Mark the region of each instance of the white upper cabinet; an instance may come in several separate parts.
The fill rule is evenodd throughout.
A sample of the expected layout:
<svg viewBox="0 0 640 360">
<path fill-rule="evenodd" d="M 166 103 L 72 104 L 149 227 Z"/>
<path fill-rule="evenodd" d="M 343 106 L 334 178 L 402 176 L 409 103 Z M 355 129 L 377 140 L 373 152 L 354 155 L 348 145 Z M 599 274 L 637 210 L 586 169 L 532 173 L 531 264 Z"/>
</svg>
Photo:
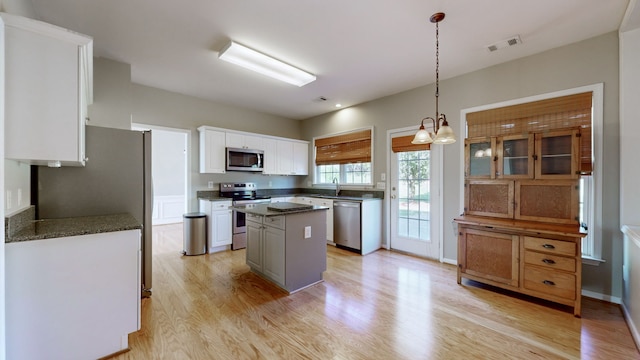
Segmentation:
<svg viewBox="0 0 640 360">
<path fill-rule="evenodd" d="M 309 167 L 308 160 L 309 142 L 301 140 L 289 139 L 252 133 L 248 133 L 207 126 L 201 126 L 197 129 L 200 133 L 200 173 L 225 173 L 226 155 L 226 148 L 240 148 L 264 151 L 264 162 L 263 175 L 307 175 Z"/>
<path fill-rule="evenodd" d="M 225 173 L 225 159 L 226 155 L 225 146 L 225 133 L 221 131 L 212 130 L 205 127 L 198 128 L 200 135 L 200 152 L 199 156 L 200 164 L 200 173 Z"/>
<path fill-rule="evenodd" d="M 263 145 L 263 138 L 259 136 L 239 133 L 230 132 L 226 132 L 226 147 L 234 148 L 249 149 L 260 150 L 264 150 Z"/>
<path fill-rule="evenodd" d="M 277 140 L 276 147 L 276 153 L 277 173 L 285 175 L 293 175 L 293 143 L 289 141 L 285 140 Z"/>
<path fill-rule="evenodd" d="M 309 166 L 308 159 L 309 144 L 305 142 L 293 142 L 293 171 L 295 175 L 308 175 L 308 170 Z"/>
<path fill-rule="evenodd" d="M 308 175 L 308 142 L 284 140 L 277 140 L 276 147 L 276 151 L 277 173 L 283 175 Z"/>
<path fill-rule="evenodd" d="M 5 157 L 38 165 L 85 166 L 85 126 L 88 105 L 92 102 L 93 76 L 93 42 L 92 38 L 46 23 L 2 12 L 1 16 L 5 24 Z"/>
<path fill-rule="evenodd" d="M 264 153 L 264 165 L 263 174 L 274 175 L 278 173 L 277 168 L 277 144 L 278 140 L 273 139 L 269 138 L 264 138 L 262 142 Z"/>
</svg>

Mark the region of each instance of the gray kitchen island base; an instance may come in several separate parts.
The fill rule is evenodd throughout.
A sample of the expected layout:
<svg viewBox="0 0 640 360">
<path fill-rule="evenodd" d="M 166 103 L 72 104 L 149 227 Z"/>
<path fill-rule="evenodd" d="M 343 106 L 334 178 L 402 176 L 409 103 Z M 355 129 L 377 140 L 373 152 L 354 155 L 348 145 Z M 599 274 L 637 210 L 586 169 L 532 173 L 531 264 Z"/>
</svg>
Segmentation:
<svg viewBox="0 0 640 360">
<path fill-rule="evenodd" d="M 247 246 L 246 253 L 247 263 L 253 272 L 272 282 L 289 293 L 293 293 L 300 290 L 323 281 L 323 273 L 327 268 L 326 229 L 326 207 L 315 206 L 304 210 L 280 212 L 267 209 L 267 205 L 256 205 L 252 207 L 234 207 L 235 210 L 245 212 L 247 223 Z"/>
</svg>

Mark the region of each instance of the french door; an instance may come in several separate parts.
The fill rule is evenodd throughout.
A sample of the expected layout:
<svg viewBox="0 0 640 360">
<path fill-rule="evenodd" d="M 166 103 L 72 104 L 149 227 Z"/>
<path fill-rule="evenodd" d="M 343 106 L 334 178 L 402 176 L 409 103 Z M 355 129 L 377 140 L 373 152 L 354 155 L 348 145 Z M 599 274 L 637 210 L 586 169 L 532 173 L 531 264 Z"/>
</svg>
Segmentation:
<svg viewBox="0 0 640 360">
<path fill-rule="evenodd" d="M 439 259 L 441 243 L 440 229 L 441 209 L 441 176 L 442 172 L 441 159 L 441 146 L 435 145 L 428 150 L 394 152 L 389 148 L 390 168 L 390 248 L 428 258 Z M 415 131 L 410 132 L 402 131 L 389 133 L 391 138 L 412 135 Z"/>
</svg>

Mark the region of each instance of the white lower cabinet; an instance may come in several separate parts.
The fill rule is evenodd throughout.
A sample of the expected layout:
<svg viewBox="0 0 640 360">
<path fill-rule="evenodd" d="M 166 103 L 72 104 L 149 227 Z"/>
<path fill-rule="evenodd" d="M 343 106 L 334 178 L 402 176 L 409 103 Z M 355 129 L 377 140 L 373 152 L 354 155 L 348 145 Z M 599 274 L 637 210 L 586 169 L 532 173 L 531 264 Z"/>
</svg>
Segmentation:
<svg viewBox="0 0 640 360">
<path fill-rule="evenodd" d="M 246 214 L 247 234 L 247 244 L 246 261 L 253 270 L 257 271 L 280 286 L 285 288 L 285 245 L 284 216 L 264 217 L 251 214 Z"/>
<path fill-rule="evenodd" d="M 329 199 L 314 198 L 310 198 L 311 204 L 318 206 L 324 206 L 330 209 L 326 211 L 327 217 L 326 221 L 327 229 L 327 242 L 333 242 L 333 216 L 334 218 L 333 209 L 333 200 Z"/>
<path fill-rule="evenodd" d="M 271 203 L 291 202 L 296 198 L 292 196 L 286 196 L 284 197 L 272 197 L 271 199 Z"/>
<path fill-rule="evenodd" d="M 140 330 L 140 275 L 141 237 L 140 229 L 124 231 L 9 243 L 5 244 L 6 306 L 6 359 L 93 359 L 102 358 L 128 348 L 128 334 Z"/>
<path fill-rule="evenodd" d="M 330 209 L 326 212 L 327 220 L 326 218 L 327 236 L 327 242 L 333 242 L 333 200 L 329 199 L 309 197 L 303 196 L 292 197 L 291 202 L 302 204 L 309 204 L 311 205 L 328 207 Z"/>
<path fill-rule="evenodd" d="M 207 234 L 208 252 L 212 253 L 229 249 L 229 247 L 232 243 L 232 210 L 228 208 L 232 205 L 231 201 L 219 201 L 199 200 L 199 206 L 200 212 L 207 214 Z"/>
</svg>

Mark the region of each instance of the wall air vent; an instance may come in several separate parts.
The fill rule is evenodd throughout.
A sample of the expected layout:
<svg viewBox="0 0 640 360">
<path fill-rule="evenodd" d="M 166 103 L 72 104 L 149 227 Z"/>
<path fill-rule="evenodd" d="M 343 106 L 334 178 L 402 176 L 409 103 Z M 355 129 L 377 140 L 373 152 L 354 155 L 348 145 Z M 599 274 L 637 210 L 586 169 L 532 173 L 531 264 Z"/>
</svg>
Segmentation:
<svg viewBox="0 0 640 360">
<path fill-rule="evenodd" d="M 514 46 L 522 43 L 522 41 L 519 35 L 516 35 L 501 41 L 499 41 L 493 44 L 486 46 L 489 52 L 493 52 L 504 48 Z"/>
</svg>

